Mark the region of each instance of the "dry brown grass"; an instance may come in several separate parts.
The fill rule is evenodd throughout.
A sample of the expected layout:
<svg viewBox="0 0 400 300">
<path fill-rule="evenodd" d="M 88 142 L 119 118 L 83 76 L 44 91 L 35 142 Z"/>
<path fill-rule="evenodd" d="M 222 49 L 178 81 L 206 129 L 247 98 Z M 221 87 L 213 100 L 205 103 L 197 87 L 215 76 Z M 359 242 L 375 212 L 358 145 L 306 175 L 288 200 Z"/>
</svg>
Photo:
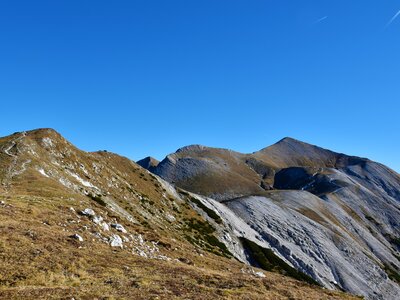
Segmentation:
<svg viewBox="0 0 400 300">
<path fill-rule="evenodd" d="M 22 174 L 6 179 L 7 172 L 0 173 L 1 184 L 0 199 L 6 203 L 0 206 L 0 299 L 102 299 L 315 299 L 352 299 L 350 295 L 325 290 L 273 273 L 265 272 L 267 278 L 258 278 L 240 271 L 246 266 L 234 260 L 215 255 L 191 244 L 183 237 L 185 219 L 195 218 L 202 220 L 201 216 L 185 202 L 168 195 L 153 176 L 129 160 L 110 153 L 86 153 L 75 148 L 53 131 L 45 130 L 29 133 L 26 142 L 37 152 L 38 158 L 21 152 L 16 160 L 16 165 L 31 158 L 30 167 Z M 78 211 L 90 207 L 110 220 L 119 221 L 131 234 L 142 234 L 145 240 L 160 242 L 160 254 L 168 256 L 171 261 L 144 258 L 133 254 L 129 248 L 113 248 L 92 235 L 100 230 L 87 218 L 81 217 L 69 207 Z M 79 191 L 74 191 L 63 186 L 56 179 L 44 177 L 37 172 L 34 167 L 40 165 L 59 172 L 63 171 L 65 165 L 72 165 L 78 161 L 88 170 L 92 170 L 92 163 L 100 164 L 102 168 L 99 174 L 89 173 L 90 181 L 108 192 L 105 198 L 113 201 L 134 218 L 133 222 L 127 221 L 123 215 L 99 204 Z M 62 165 L 58 167 L 51 162 L 52 158 L 48 151 L 37 145 L 43 137 L 49 136 L 57 142 L 56 150 L 65 152 Z M 0 164 L 3 172 L 12 159 L 0 153 Z M 169 222 L 160 216 L 168 212 L 176 218 L 176 222 Z M 79 242 L 68 237 L 78 232 L 85 241 Z M 118 185 L 108 186 L 109 178 L 114 178 Z M 84 179 L 85 175 L 77 167 L 74 172 Z M 0 146 L 9 140 L 0 138 Z"/>
<path fill-rule="evenodd" d="M 73 223 L 66 227 L 62 226 L 71 216 L 68 207 L 70 201 L 59 199 L 44 199 L 25 197 L 5 198 L 7 206 L 0 209 L 0 257 L 0 299 L 60 299 L 64 298 L 87 299 L 303 299 L 351 299 L 350 296 L 325 290 L 273 273 L 266 273 L 268 277 L 261 279 L 241 272 L 242 264 L 204 252 L 200 257 L 190 244 L 183 242 L 175 245 L 178 249 L 162 249 L 164 253 L 175 258 L 185 257 L 190 264 L 174 261 L 168 262 L 143 258 L 132 254 L 126 250 L 116 249 L 91 238 L 90 231 L 78 231 L 84 226 L 90 226 L 90 221 L 83 218 L 79 226 Z M 78 232 L 83 236 L 84 242 L 80 243 L 68 238 L 71 232 Z M 131 227 L 126 223 L 127 228 L 145 233 L 148 229 Z"/>
</svg>

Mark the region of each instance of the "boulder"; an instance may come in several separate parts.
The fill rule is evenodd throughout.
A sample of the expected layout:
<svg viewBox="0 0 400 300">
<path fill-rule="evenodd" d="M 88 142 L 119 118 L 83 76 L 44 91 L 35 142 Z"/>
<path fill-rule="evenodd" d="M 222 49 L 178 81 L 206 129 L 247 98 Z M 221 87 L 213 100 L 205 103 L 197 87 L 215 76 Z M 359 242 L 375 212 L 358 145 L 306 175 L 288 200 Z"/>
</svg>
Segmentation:
<svg viewBox="0 0 400 300">
<path fill-rule="evenodd" d="M 83 238 L 78 234 L 74 234 L 69 237 L 77 240 L 80 242 L 83 242 Z"/>
<path fill-rule="evenodd" d="M 123 248 L 123 242 L 120 236 L 115 234 L 113 235 L 109 238 L 109 240 L 110 246 L 114 247 L 118 247 Z"/>
<path fill-rule="evenodd" d="M 120 224 L 116 223 L 112 224 L 111 223 L 111 227 L 116 229 L 118 231 L 123 233 L 127 233 L 126 229 Z"/>
<path fill-rule="evenodd" d="M 103 222 L 99 224 L 101 228 L 105 231 L 109 231 L 109 225 L 105 222 Z"/>
<path fill-rule="evenodd" d="M 94 210 L 90 208 L 87 208 L 80 212 L 81 216 L 82 215 L 90 217 L 94 217 L 95 215 L 95 214 Z"/>
<path fill-rule="evenodd" d="M 96 224 L 98 224 L 98 225 L 102 223 L 103 219 L 101 216 L 94 216 L 92 221 Z"/>
</svg>

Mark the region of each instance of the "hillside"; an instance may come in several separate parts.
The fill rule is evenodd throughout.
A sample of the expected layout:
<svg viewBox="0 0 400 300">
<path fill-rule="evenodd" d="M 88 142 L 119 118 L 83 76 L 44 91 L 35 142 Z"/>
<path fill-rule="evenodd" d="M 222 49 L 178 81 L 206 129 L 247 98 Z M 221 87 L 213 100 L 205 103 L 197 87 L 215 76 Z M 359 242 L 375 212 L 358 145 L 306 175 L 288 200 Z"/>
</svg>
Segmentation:
<svg viewBox="0 0 400 300">
<path fill-rule="evenodd" d="M 228 211 L 211 208 L 223 204 L 178 189 L 126 158 L 104 151 L 88 153 L 78 149 L 50 128 L 12 134 L 0 139 L 0 299 L 233 299 L 354 299 L 347 294 L 323 289 L 316 285 L 307 283 L 308 277 L 292 271 L 286 263 L 273 254 L 269 253 L 271 271 L 263 271 L 249 265 L 250 257 L 247 247 L 254 247 L 255 233 L 248 227 L 248 241 L 241 242 L 236 230 L 225 221 L 234 220 L 243 231 L 247 226 Z"/>
<path fill-rule="evenodd" d="M 251 154 L 244 154 L 225 149 L 211 148 L 197 145 L 185 147 L 168 156 L 152 169 L 153 173 L 179 187 L 207 197 L 208 203 L 220 212 L 227 211 L 230 217 L 224 221 L 234 228 L 239 219 L 250 228 L 251 232 L 241 233 L 238 228 L 239 236 L 254 236 L 259 245 L 270 249 L 298 270 L 310 276 L 327 288 L 345 290 L 355 294 L 360 294 L 369 299 L 400 299 L 399 274 L 400 266 L 399 244 L 400 232 L 400 175 L 383 165 L 366 159 L 334 152 L 290 138 L 286 138 L 273 145 Z"/>
</svg>

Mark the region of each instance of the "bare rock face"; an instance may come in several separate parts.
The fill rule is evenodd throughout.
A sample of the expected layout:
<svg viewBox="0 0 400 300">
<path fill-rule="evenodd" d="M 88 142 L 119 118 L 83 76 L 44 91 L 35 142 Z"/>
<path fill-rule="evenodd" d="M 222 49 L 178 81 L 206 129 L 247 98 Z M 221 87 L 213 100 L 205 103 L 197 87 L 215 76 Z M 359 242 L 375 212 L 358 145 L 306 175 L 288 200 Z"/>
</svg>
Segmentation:
<svg viewBox="0 0 400 300">
<path fill-rule="evenodd" d="M 228 287 L 232 298 L 252 299 L 256 297 L 300 298 L 308 294 L 311 298 L 354 299 L 351 295 L 327 290 L 284 276 L 260 270 L 238 262 L 252 264 L 252 257 L 242 244 L 242 237 L 265 248 L 272 246 L 263 236 L 263 231 L 251 227 L 248 220 L 239 216 L 225 204 L 178 188 L 147 171 L 128 159 L 106 151 L 86 152 L 78 149 L 52 129 L 41 129 L 14 134 L 0 139 L 0 216 L 3 241 L 0 264 L 2 283 L 0 298 L 15 299 L 44 297 L 63 298 L 70 297 L 72 289 L 78 298 L 90 296 L 104 298 L 104 283 L 108 281 L 107 295 L 114 298 L 147 299 L 157 296 L 167 299 L 171 297 L 171 291 L 178 291 L 181 298 L 213 299 L 220 296 L 221 285 Z M 237 196 L 256 195 L 272 188 L 276 169 L 267 166 L 258 158 L 253 160 L 239 153 L 220 149 L 216 151 L 202 146 L 184 147 L 161 164 L 168 170 L 171 181 L 179 181 L 203 194 L 204 188 L 219 201 Z M 138 276 L 145 282 L 157 282 L 157 291 L 132 280 Z M 76 274 L 84 274 L 86 284 L 77 286 Z M 157 163 L 148 158 L 146 166 L 159 168 Z M 288 260 L 275 249 L 277 257 L 290 265 Z M 395 187 L 386 184 L 385 189 L 394 191 Z M 175 273 L 177 280 L 171 280 L 170 275 Z M 140 266 L 140 275 L 133 269 Z M 176 165 L 186 172 L 176 171 Z M 208 286 L 207 282 L 221 282 Z"/>
<path fill-rule="evenodd" d="M 196 146 L 184 147 L 158 164 L 148 159 L 146 165 L 159 177 L 151 174 L 130 160 L 105 151 L 87 153 L 78 149 L 52 129 L 41 129 L 0 138 L 0 211 L 2 220 L 11 230 L 2 230 L 14 247 L 2 247 L 10 261 L 20 267 L 21 277 L 9 272 L 7 280 L 17 280 L 16 287 L 31 282 L 24 279 L 32 259 L 20 260 L 21 255 L 28 255 L 41 266 L 35 269 L 47 269 L 47 260 L 36 260 L 36 255 L 47 250 L 48 240 L 52 241 L 65 256 L 73 259 L 72 253 L 89 264 L 93 254 L 97 260 L 111 260 L 115 266 L 118 260 L 130 260 L 131 256 L 167 262 L 161 269 L 174 266 L 178 262 L 193 262 L 194 279 L 203 272 L 208 281 L 211 271 L 198 266 L 206 265 L 225 274 L 225 280 L 235 276 L 234 287 L 239 280 L 232 271 L 223 271 L 233 269 L 247 280 L 264 277 L 259 272 L 237 262 L 234 258 L 254 267 L 261 267 L 254 254 L 258 251 L 291 272 L 293 268 L 330 289 L 341 289 L 363 295 L 368 299 L 399 299 L 399 286 L 395 281 L 399 272 L 400 202 L 400 181 L 397 173 L 382 165 L 369 160 L 336 153 L 287 138 L 272 146 L 251 154 L 243 154 L 228 150 Z M 315 298 L 336 298 L 344 295 L 310 286 L 307 292 L 315 292 Z M 289 295 L 304 295 L 301 285 L 296 284 Z M 279 276 L 279 281 L 286 287 L 292 286 L 287 276 Z M 265 288 L 260 281 L 239 291 L 246 293 L 248 288 Z M 96 265 L 103 274 L 110 274 L 106 263 Z M 76 233 L 75 242 L 66 243 L 64 238 Z M 110 256 L 110 247 L 122 248 L 114 254 Z M 31 252 L 32 240 L 39 248 Z M 51 261 L 57 261 L 57 255 L 48 255 Z M 269 288 L 264 290 L 262 296 L 271 294 Z M 268 279 L 272 273 L 264 272 Z M 39 238 L 45 245 L 37 244 Z M 31 232 L 31 227 L 40 233 Z M 127 295 L 115 294 L 122 298 Z"/>
<path fill-rule="evenodd" d="M 196 193 L 205 195 L 221 201 L 250 194 L 259 194 L 264 192 L 264 188 L 260 187 L 261 181 L 260 176 L 256 173 L 245 163 L 246 159 L 245 155 L 229 150 L 211 148 L 197 145 L 180 148 L 176 153 L 169 155 L 156 166 L 152 172 L 165 180 L 178 186 Z"/>
<path fill-rule="evenodd" d="M 111 227 L 116 229 L 118 231 L 123 233 L 127 233 L 127 231 L 123 226 L 123 225 L 116 223 L 115 224 L 111 224 Z"/>
<path fill-rule="evenodd" d="M 123 242 L 120 236 L 115 234 L 113 235 L 109 238 L 109 242 L 111 246 L 112 247 L 118 247 L 123 248 Z"/>
<path fill-rule="evenodd" d="M 71 238 L 80 241 L 78 242 L 83 242 L 83 238 L 78 234 L 74 234 L 70 236 Z"/>
<path fill-rule="evenodd" d="M 93 209 L 89 208 L 87 208 L 82 211 L 81 212 L 82 215 L 90 217 L 95 217 L 95 213 Z"/>
<path fill-rule="evenodd" d="M 152 172 L 157 166 L 159 163 L 159 161 L 152 157 L 147 157 L 141 160 L 137 161 L 137 164 L 146 169 Z"/>
<path fill-rule="evenodd" d="M 276 251 L 296 268 L 309 275 L 327 287 L 332 288 L 339 286 L 353 293 L 373 296 L 374 292 L 380 294 L 380 298 L 395 299 L 400 295 L 398 285 L 388 279 L 384 269 L 379 266 L 378 261 L 388 264 L 392 263 L 399 269 L 399 265 L 390 246 L 384 238 L 370 232 L 360 224 L 352 222 L 352 218 L 337 202 L 330 200 L 323 200 L 303 191 L 292 191 L 282 192 L 271 192 L 270 197 L 249 197 L 227 202 L 226 205 L 248 224 Z"/>
<path fill-rule="evenodd" d="M 230 238 L 225 242 L 238 259 L 251 263 L 251 259 L 239 245 L 241 236 L 273 250 L 276 254 L 298 270 L 310 276 L 327 288 L 344 290 L 364 296 L 368 299 L 400 299 L 400 287 L 393 274 L 399 274 L 400 268 L 399 254 L 400 222 L 400 176 L 394 171 L 380 164 L 367 159 L 340 154 L 289 138 L 285 138 L 276 144 L 251 154 L 241 154 L 228 150 L 194 146 L 183 148 L 168 156 L 154 169 L 154 173 L 177 186 L 204 196 L 203 201 L 221 215 Z"/>
</svg>

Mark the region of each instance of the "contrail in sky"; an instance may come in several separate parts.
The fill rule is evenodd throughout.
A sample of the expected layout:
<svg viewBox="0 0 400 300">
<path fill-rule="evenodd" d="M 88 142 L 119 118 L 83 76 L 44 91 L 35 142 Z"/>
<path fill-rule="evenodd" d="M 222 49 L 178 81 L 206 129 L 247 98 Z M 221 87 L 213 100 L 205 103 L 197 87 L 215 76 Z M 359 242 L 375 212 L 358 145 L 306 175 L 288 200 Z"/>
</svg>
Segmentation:
<svg viewBox="0 0 400 300">
<path fill-rule="evenodd" d="M 400 15 L 400 9 L 390 20 L 387 24 L 386 27 L 390 26 Z"/>
<path fill-rule="evenodd" d="M 328 17 L 329 16 L 325 16 L 321 18 L 314 22 L 313 24 L 317 24 L 327 19 Z"/>
</svg>

